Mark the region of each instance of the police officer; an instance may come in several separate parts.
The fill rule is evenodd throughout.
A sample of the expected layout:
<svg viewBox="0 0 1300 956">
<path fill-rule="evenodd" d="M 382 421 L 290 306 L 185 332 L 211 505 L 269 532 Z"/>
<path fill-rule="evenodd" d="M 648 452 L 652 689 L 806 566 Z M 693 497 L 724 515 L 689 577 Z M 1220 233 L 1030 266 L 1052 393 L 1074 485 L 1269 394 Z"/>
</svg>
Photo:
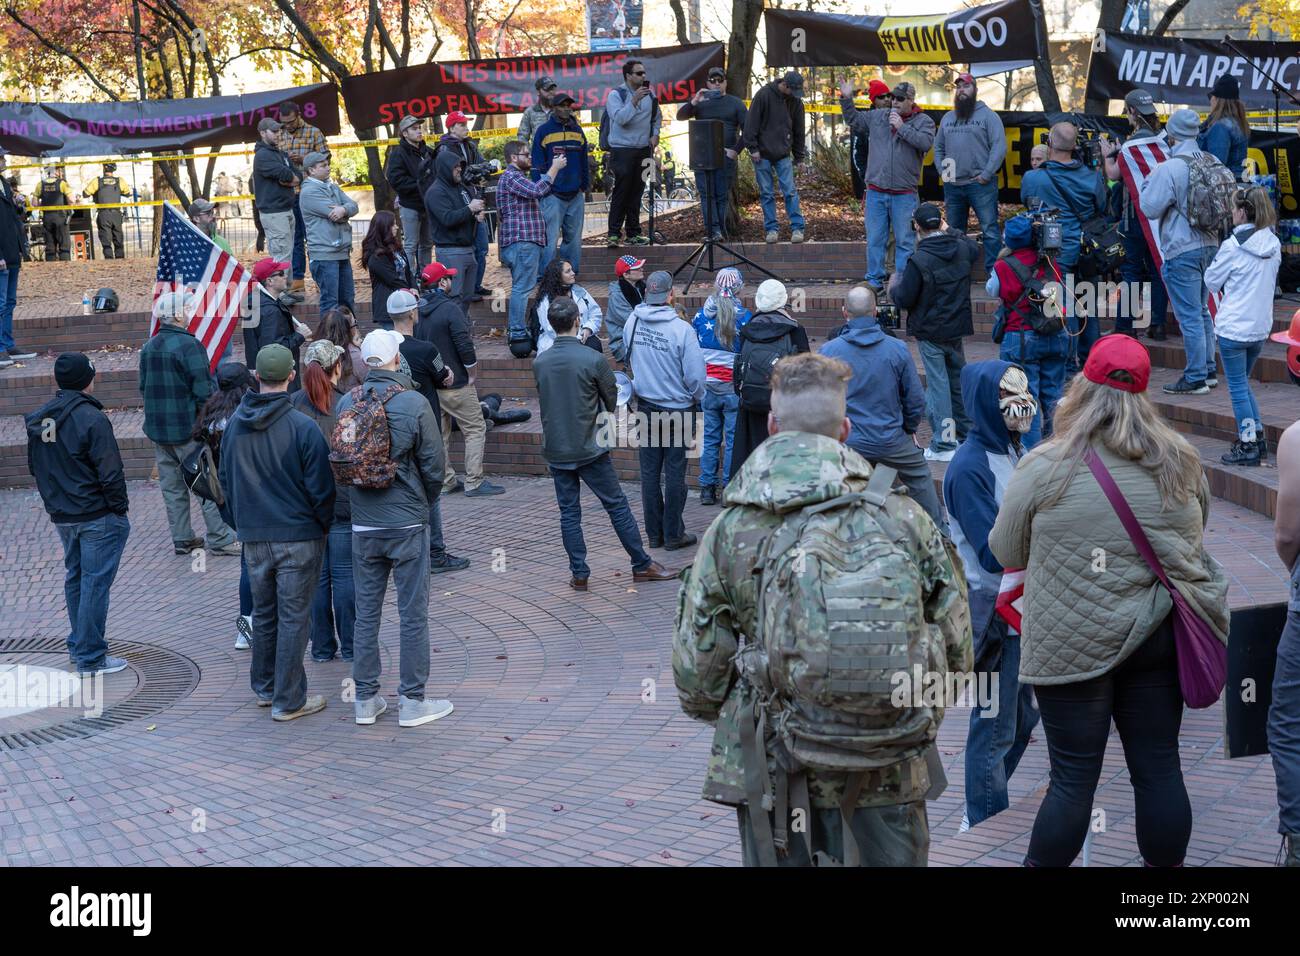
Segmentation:
<svg viewBox="0 0 1300 956">
<path fill-rule="evenodd" d="M 105 259 L 124 258 L 123 229 L 123 209 L 119 207 L 99 209 L 97 216 L 97 226 L 100 245 Z M 121 179 L 115 175 L 116 163 L 108 162 L 103 165 L 103 174 L 88 185 L 84 191 L 84 196 L 92 198 L 97 205 L 121 203 L 123 197 Z"/>
<path fill-rule="evenodd" d="M 61 164 L 48 170 L 40 185 L 36 204 L 42 208 L 42 221 L 44 230 L 45 256 L 46 261 L 71 261 L 71 240 L 69 226 L 70 211 L 66 210 L 44 211 L 49 207 L 74 205 L 74 196 L 71 189 L 63 177 L 64 169 Z"/>
</svg>

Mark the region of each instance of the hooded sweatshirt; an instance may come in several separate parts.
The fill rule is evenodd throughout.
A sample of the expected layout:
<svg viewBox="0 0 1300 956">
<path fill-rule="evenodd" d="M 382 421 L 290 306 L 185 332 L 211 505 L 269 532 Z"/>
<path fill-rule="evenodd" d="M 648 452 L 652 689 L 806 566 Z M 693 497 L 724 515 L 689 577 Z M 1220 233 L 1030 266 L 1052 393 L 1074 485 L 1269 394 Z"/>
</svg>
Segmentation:
<svg viewBox="0 0 1300 956">
<path fill-rule="evenodd" d="M 1156 166 L 1143 184 L 1139 197 L 1141 210 L 1151 222 L 1158 223 L 1158 235 L 1161 257 L 1166 263 L 1181 254 L 1197 251 L 1206 246 L 1218 246 L 1217 236 L 1194 229 L 1184 213 L 1189 186 L 1190 167 L 1188 163 L 1170 158 Z M 1170 157 L 1185 156 L 1192 159 L 1201 153 L 1193 140 L 1175 142 Z"/>
<path fill-rule="evenodd" d="M 962 559 L 967 580 L 973 630 L 976 635 L 982 634 L 992 615 L 1003 572 L 1002 566 L 989 548 L 988 537 L 995 521 L 1008 483 L 1022 453 L 1014 446 L 1000 409 L 1000 381 L 1012 364 L 998 359 L 968 364 L 961 372 L 960 383 L 963 403 L 972 424 L 966 440 L 958 449 L 944 475 L 943 494 L 949 517 L 949 534 Z"/>
<path fill-rule="evenodd" d="M 433 242 L 439 247 L 473 247 L 477 223 L 468 205 L 474 198 L 463 185 L 456 182 L 454 175 L 456 168 L 464 162 L 455 148 L 439 148 L 435 158 L 435 181 L 425 194 L 425 203 L 430 216 Z"/>
<path fill-rule="evenodd" d="M 716 328 L 718 309 L 717 294 L 708 297 L 692 322 L 706 363 L 707 387 L 710 392 L 727 394 L 735 392 L 732 385 L 735 359 L 741 343 L 740 331 L 752 317 L 752 313 L 736 300 L 735 328 L 731 347 L 724 346 L 717 337 Z"/>
<path fill-rule="evenodd" d="M 28 466 L 53 523 L 81 523 L 95 520 L 110 513 L 127 515 L 128 497 L 122 460 L 112 427 L 99 401 L 80 391 L 60 389 L 52 400 L 26 417 Z"/>
<path fill-rule="evenodd" d="M 890 110 L 880 109 L 858 110 L 850 98 L 841 97 L 841 111 L 852 132 L 866 134 L 869 144 L 865 179 L 869 188 L 890 193 L 916 193 L 924 159 L 935 140 L 935 125 L 933 120 L 918 107 L 904 119 L 902 126 L 895 132 L 890 123 Z"/>
<path fill-rule="evenodd" d="M 953 185 L 964 185 L 976 182 L 982 175 L 988 182 L 995 182 L 1006 156 L 1006 139 L 1002 121 L 985 103 L 977 100 L 972 113 L 968 119 L 959 118 L 955 109 L 945 114 L 941 120 L 933 142 L 933 160 L 935 168 L 942 171 L 945 158 L 953 160 L 954 165 Z"/>
<path fill-rule="evenodd" d="M 227 499 L 222 515 L 236 528 L 240 542 L 292 542 L 317 540 L 326 536 L 332 523 L 336 491 L 329 460 L 329 448 L 316 422 L 292 407 L 288 392 L 247 392 L 232 417 L 223 435 L 218 475 Z"/>
<path fill-rule="evenodd" d="M 298 200 L 305 225 L 307 256 L 313 260 L 348 260 L 352 242 L 352 227 L 349 218 L 358 214 L 358 205 L 346 196 L 339 186 L 329 179 L 322 180 L 309 176 L 303 182 Z M 330 211 L 336 206 L 343 206 L 347 217 L 337 224 L 328 218 Z"/>
<path fill-rule="evenodd" d="M 1223 242 L 1205 275 L 1205 285 L 1211 294 L 1224 291 L 1213 323 L 1218 336 L 1237 342 L 1249 343 L 1265 340 L 1272 330 L 1274 289 L 1281 262 L 1280 242 L 1272 230 L 1267 228 L 1258 230 L 1252 225 L 1244 224 L 1235 228 L 1232 235 Z"/>
<path fill-rule="evenodd" d="M 845 333 L 824 344 L 819 353 L 846 362 L 854 372 L 846 393 L 846 413 L 852 425 L 847 444 L 868 459 L 888 454 L 914 434 L 925 414 L 925 395 L 908 346 L 900 340 L 884 333 L 874 316 L 852 318 Z"/>
<path fill-rule="evenodd" d="M 630 283 L 626 278 L 619 278 L 609 284 L 608 291 L 606 324 L 609 332 L 610 349 L 615 359 L 620 362 L 626 361 L 626 346 L 623 338 L 624 328 L 633 309 L 644 300 L 645 279 Z"/>
<path fill-rule="evenodd" d="M 634 309 L 625 329 L 625 337 L 631 349 L 631 371 L 634 393 L 638 398 L 657 406 L 673 409 L 689 408 L 701 402 L 705 393 L 706 370 L 704 357 L 692 326 L 681 318 L 671 305 L 654 305 L 642 303 Z"/>
</svg>

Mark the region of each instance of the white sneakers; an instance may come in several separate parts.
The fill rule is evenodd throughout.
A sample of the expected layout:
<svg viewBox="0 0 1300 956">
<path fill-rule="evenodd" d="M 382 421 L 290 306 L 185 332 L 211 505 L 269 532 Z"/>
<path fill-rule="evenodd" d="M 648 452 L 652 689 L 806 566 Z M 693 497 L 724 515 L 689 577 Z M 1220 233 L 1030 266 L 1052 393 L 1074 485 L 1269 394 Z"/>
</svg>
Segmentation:
<svg viewBox="0 0 1300 956">
<path fill-rule="evenodd" d="M 929 461 L 948 462 L 952 460 L 955 455 L 956 449 L 951 449 L 937 452 L 928 447 L 924 451 L 924 458 Z"/>
<path fill-rule="evenodd" d="M 251 629 L 252 620 L 251 615 L 240 615 L 237 620 L 237 636 L 235 642 L 235 649 L 247 650 L 251 648 L 252 627 Z"/>
</svg>

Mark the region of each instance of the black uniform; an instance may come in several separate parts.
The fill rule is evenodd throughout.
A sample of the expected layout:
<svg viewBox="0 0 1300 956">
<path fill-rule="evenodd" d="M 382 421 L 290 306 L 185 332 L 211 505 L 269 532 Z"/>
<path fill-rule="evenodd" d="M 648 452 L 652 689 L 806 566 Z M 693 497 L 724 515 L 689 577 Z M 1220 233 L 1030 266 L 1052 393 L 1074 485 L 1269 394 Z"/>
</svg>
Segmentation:
<svg viewBox="0 0 1300 956">
<path fill-rule="evenodd" d="M 123 229 L 123 208 L 98 209 L 96 220 L 99 242 L 105 259 L 124 258 Z M 114 174 L 104 173 L 86 190 L 96 204 L 120 203 L 122 199 L 122 180 Z"/>
<path fill-rule="evenodd" d="M 40 185 L 40 204 L 42 208 L 42 220 L 44 231 L 45 257 L 48 262 L 54 260 L 71 261 L 71 240 L 69 226 L 69 212 L 65 210 L 46 211 L 45 207 L 71 204 L 69 198 L 63 190 L 64 180 L 60 178 L 52 179 L 44 178 Z"/>
</svg>

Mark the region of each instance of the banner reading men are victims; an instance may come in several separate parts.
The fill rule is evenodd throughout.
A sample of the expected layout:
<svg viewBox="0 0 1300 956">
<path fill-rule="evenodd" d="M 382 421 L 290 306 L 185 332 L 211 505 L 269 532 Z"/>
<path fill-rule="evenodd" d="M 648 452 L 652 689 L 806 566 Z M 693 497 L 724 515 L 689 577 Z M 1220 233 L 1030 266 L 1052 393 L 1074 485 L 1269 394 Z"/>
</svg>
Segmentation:
<svg viewBox="0 0 1300 956">
<path fill-rule="evenodd" d="M 342 92 L 349 118 L 354 127 L 365 128 L 397 123 L 406 115 L 424 117 L 459 111 L 474 115 L 522 112 L 537 101 L 536 80 L 543 76 L 553 76 L 560 90 L 574 96 L 579 110 L 602 107 L 611 89 L 623 83 L 622 66 L 629 57 L 644 62 L 649 81 L 660 103 L 684 102 L 705 85 L 708 68 L 725 65 L 721 42 L 644 50 L 433 63 L 344 78 Z"/>
<path fill-rule="evenodd" d="M 1239 80 L 1241 101 L 1250 109 L 1271 109 L 1275 96 L 1267 79 L 1251 67 L 1252 63 L 1286 89 L 1300 94 L 1300 42 L 1240 41 L 1236 43 L 1250 58 L 1239 57 L 1220 41 L 1203 39 L 1156 37 L 1115 32 L 1099 34 L 1090 59 L 1087 87 L 1088 98 L 1121 99 L 1135 87 L 1149 91 L 1157 102 L 1203 108 L 1212 87 L 1221 76 L 1230 75 Z M 1284 109 L 1292 105 L 1283 95 L 1281 103 Z"/>
<path fill-rule="evenodd" d="M 1005 0 L 948 14 L 897 17 L 837 14 L 770 8 L 764 11 L 768 64 L 772 66 L 873 65 L 913 63 L 992 63 L 1028 61 L 1038 57 L 1037 31 L 1028 0 Z"/>
<path fill-rule="evenodd" d="M 161 150 L 190 149 L 256 142 L 258 121 L 268 116 L 276 117 L 279 103 L 291 100 L 298 103 L 306 121 L 332 136 L 340 131 L 337 90 L 332 83 L 238 95 L 187 99 L 86 103 L 50 103 L 0 102 L 0 145 L 14 154 L 29 156 L 97 156 Z"/>
</svg>

